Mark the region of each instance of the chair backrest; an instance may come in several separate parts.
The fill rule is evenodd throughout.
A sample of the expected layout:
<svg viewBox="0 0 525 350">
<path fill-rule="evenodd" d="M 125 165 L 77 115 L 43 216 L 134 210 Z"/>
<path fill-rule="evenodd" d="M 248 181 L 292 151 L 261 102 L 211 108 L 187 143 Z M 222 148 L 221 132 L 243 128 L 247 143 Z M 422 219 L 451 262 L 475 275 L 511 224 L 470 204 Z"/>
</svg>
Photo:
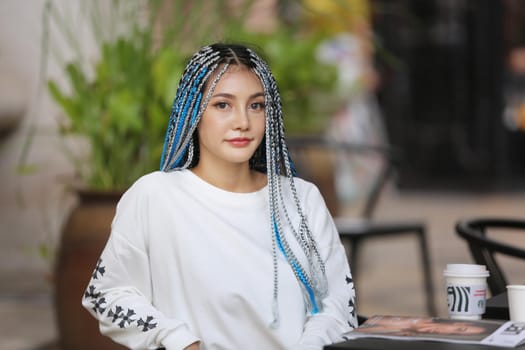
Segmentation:
<svg viewBox="0 0 525 350">
<path fill-rule="evenodd" d="M 475 262 L 486 266 L 490 273 L 487 281 L 491 295 L 496 295 L 506 291 L 506 286 L 508 283 L 507 277 L 495 257 L 496 253 L 516 258 L 525 259 L 525 249 L 511 245 L 511 244 L 493 238 L 495 232 L 488 234 L 489 231 L 494 231 L 499 229 L 520 230 L 525 234 L 525 219 L 497 218 L 473 218 L 458 221 L 456 224 L 456 233 L 461 237 L 466 240 L 471 254 Z"/>
<path fill-rule="evenodd" d="M 340 216 L 340 209 L 337 190 L 335 186 L 335 169 L 341 160 L 341 156 L 352 156 L 375 157 L 381 159 L 377 172 L 371 180 L 371 184 L 363 197 L 363 203 L 359 216 L 365 218 L 371 218 L 385 186 L 394 173 L 399 160 L 399 152 L 393 148 L 380 146 L 335 141 L 321 136 L 307 136 L 293 136 L 287 137 L 287 143 L 299 176 L 316 184 L 322 193 L 332 216 Z"/>
</svg>

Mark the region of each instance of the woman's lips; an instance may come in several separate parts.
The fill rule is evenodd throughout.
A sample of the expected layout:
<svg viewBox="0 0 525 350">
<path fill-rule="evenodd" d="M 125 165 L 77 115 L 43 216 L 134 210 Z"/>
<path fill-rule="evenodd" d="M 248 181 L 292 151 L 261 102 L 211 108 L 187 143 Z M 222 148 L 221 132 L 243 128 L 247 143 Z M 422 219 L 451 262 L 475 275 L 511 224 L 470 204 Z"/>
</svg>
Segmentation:
<svg viewBox="0 0 525 350">
<path fill-rule="evenodd" d="M 242 137 L 243 138 L 235 138 L 229 139 L 226 141 L 232 145 L 232 146 L 237 147 L 244 147 L 248 145 L 251 141 L 251 139 Z"/>
</svg>

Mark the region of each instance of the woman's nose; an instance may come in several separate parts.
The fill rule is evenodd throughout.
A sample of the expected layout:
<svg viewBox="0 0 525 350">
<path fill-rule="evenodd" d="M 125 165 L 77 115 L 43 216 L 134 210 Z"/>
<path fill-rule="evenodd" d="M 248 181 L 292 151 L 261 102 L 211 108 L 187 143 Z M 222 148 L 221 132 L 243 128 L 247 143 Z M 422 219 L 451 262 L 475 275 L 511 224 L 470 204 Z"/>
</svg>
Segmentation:
<svg viewBox="0 0 525 350">
<path fill-rule="evenodd" d="M 245 110 L 238 110 L 235 114 L 234 116 L 233 127 L 235 129 L 245 130 L 249 128 L 249 119 L 248 112 Z"/>
</svg>

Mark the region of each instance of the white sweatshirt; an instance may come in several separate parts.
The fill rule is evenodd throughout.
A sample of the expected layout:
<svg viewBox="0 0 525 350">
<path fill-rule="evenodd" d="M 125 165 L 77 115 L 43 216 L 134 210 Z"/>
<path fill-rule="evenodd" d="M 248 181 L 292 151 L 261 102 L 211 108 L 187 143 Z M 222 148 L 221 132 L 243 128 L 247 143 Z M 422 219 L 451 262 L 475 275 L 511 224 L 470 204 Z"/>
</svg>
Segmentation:
<svg viewBox="0 0 525 350">
<path fill-rule="evenodd" d="M 268 188 L 252 193 L 233 193 L 214 187 L 188 170 L 169 172 L 156 172 L 143 176 L 121 197 L 112 226 L 111 235 L 94 271 L 82 301 L 85 308 L 99 320 L 101 332 L 131 349 L 154 349 L 164 347 L 168 350 L 178 350 L 200 340 L 200 350 L 241 349 L 321 349 L 323 345 L 342 340 L 341 334 L 356 326 L 355 293 L 345 253 L 332 219 L 318 190 L 313 184 L 294 178 L 298 195 L 326 266 L 329 294 L 323 301 L 323 312 L 308 316 L 299 285 L 290 267 L 282 255 L 278 255 L 280 326 L 271 329 L 273 284 L 272 243 L 269 221 Z M 294 208 L 286 178 L 282 178 L 289 208 Z M 284 231 L 294 252 L 300 251 L 289 232 Z M 288 210 L 293 221 L 298 217 L 294 210 Z M 296 257 L 306 266 L 304 254 Z"/>
</svg>

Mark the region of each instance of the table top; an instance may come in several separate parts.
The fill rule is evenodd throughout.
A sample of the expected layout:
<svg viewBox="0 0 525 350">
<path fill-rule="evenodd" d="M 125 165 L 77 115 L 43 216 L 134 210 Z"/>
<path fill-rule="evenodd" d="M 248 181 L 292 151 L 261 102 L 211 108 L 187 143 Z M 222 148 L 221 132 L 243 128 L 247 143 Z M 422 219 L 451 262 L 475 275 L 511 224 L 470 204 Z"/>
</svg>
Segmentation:
<svg viewBox="0 0 525 350">
<path fill-rule="evenodd" d="M 521 350 L 525 349 L 525 345 L 513 348 L 494 346 L 490 346 L 478 344 L 467 344 L 433 341 L 427 341 L 419 340 L 415 341 L 372 338 L 359 338 L 331 345 L 325 346 L 323 350 L 339 350 L 343 349 L 352 350 L 382 350 L 386 349 L 393 350 L 419 350 L 423 349 L 428 350 L 471 350 L 475 349 L 498 350 L 503 350 L 516 349 Z"/>
</svg>

